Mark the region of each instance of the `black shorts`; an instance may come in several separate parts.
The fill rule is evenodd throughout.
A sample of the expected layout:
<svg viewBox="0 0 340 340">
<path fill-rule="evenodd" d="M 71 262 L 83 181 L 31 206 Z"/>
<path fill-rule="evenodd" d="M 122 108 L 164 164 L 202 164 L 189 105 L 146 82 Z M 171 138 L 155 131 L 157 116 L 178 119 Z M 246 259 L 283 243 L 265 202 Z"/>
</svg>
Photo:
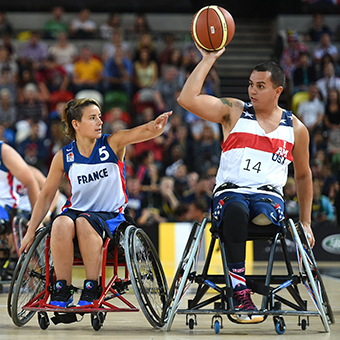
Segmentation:
<svg viewBox="0 0 340 340">
<path fill-rule="evenodd" d="M 122 222 L 126 221 L 125 215 L 121 213 L 107 212 L 85 212 L 69 209 L 67 209 L 56 217 L 61 216 L 67 216 L 71 218 L 74 222 L 78 217 L 82 217 L 86 218 L 89 222 L 102 238 L 104 240 L 108 236 L 105 230 L 105 224 L 107 225 L 112 235 L 113 235 L 116 229 Z"/>
</svg>

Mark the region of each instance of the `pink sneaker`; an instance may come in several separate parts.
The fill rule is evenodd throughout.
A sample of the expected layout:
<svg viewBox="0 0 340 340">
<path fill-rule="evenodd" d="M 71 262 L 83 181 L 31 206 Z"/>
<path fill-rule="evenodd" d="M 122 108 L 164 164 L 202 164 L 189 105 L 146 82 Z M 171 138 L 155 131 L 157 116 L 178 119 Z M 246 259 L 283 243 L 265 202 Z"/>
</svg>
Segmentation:
<svg viewBox="0 0 340 340">
<path fill-rule="evenodd" d="M 234 297 L 234 304 L 235 310 L 242 311 L 250 311 L 248 312 L 258 311 L 252 300 L 250 295 L 254 293 L 249 289 L 245 289 L 238 291 L 234 292 L 233 299 Z M 242 323 L 258 323 L 263 321 L 264 320 L 264 316 L 263 315 L 255 314 L 236 314 L 231 316 L 235 317 L 237 322 Z"/>
</svg>

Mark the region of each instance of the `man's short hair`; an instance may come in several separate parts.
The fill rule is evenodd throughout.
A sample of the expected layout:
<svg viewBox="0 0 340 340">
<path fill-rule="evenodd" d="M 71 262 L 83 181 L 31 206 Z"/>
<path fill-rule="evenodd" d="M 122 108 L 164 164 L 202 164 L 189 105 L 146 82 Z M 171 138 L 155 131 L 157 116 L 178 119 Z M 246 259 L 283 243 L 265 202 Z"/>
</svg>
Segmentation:
<svg viewBox="0 0 340 340">
<path fill-rule="evenodd" d="M 259 64 L 254 67 L 254 71 L 262 72 L 266 72 L 267 71 L 271 73 L 271 80 L 273 84 L 274 88 L 276 88 L 280 86 L 284 87 L 285 83 L 285 74 L 282 68 L 276 63 L 272 61 L 267 61 Z"/>
</svg>

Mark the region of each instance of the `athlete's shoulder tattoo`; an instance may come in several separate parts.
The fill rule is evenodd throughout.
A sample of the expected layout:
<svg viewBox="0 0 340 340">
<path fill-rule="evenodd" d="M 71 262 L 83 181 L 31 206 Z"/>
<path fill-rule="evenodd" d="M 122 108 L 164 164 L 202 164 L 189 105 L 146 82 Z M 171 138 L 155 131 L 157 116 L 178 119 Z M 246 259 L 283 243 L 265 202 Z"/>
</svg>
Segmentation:
<svg viewBox="0 0 340 340">
<path fill-rule="evenodd" d="M 229 107 L 233 107 L 233 103 L 228 100 L 229 99 L 224 98 L 220 98 L 221 102 L 225 105 L 228 105 Z"/>
</svg>

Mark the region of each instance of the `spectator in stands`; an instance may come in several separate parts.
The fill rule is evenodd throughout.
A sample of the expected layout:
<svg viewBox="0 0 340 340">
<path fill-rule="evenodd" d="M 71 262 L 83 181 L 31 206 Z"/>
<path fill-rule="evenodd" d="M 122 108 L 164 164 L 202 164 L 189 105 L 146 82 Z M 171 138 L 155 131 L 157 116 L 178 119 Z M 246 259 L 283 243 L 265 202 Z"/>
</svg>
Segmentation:
<svg viewBox="0 0 340 340">
<path fill-rule="evenodd" d="M 7 20 L 5 12 L 1 11 L 0 12 L 0 35 L 6 33 L 11 35 L 13 32 L 13 28 L 11 23 Z"/>
<path fill-rule="evenodd" d="M 54 91 L 67 90 L 69 83 L 69 78 L 66 71 L 62 65 L 57 64 L 53 55 L 49 55 L 43 62 L 43 67 L 36 71 L 36 79 L 39 85 L 40 81 L 45 84 L 50 93 L 53 93 Z"/>
<path fill-rule="evenodd" d="M 151 29 L 145 14 L 143 13 L 136 13 L 135 15 L 134 22 L 133 26 L 129 32 L 130 38 L 133 39 L 139 38 L 143 33 L 150 33 Z"/>
<path fill-rule="evenodd" d="M 0 70 L 6 69 L 8 72 L 8 76 L 10 77 L 11 81 L 15 83 L 15 85 L 18 81 L 18 65 L 16 61 L 15 60 L 11 58 L 8 49 L 4 46 L 0 46 Z"/>
<path fill-rule="evenodd" d="M 97 24 L 92 20 L 90 18 L 91 12 L 89 9 L 85 8 L 79 12 L 78 17 L 73 19 L 70 24 L 70 30 L 69 28 L 70 38 L 75 39 L 92 39 L 96 37 L 97 28 Z"/>
<path fill-rule="evenodd" d="M 299 41 L 298 31 L 289 30 L 287 36 L 287 41 L 288 45 L 284 49 L 280 61 L 280 65 L 284 71 L 287 78 L 286 87 L 286 96 L 288 101 L 290 101 L 290 97 L 292 93 L 291 80 L 292 82 L 294 70 L 300 65 L 300 53 L 308 53 L 307 47 Z"/>
<path fill-rule="evenodd" d="M 165 176 L 160 179 L 158 192 L 155 192 L 145 198 L 142 202 L 142 216 L 144 215 L 144 218 L 149 215 L 149 219 L 156 210 L 158 222 L 175 222 L 175 214 L 174 212 L 180 203 L 174 193 L 174 179 L 171 177 Z"/>
<path fill-rule="evenodd" d="M 90 47 L 88 46 L 83 46 L 80 53 L 79 60 L 76 61 L 74 65 L 74 72 L 73 77 L 74 91 L 75 93 L 81 90 L 86 89 L 91 89 L 100 90 L 101 86 L 103 66 L 102 61 L 95 57 Z"/>
<path fill-rule="evenodd" d="M 332 174 L 325 178 L 322 188 L 321 193 L 321 194 L 326 196 L 327 197 L 328 197 L 331 202 L 333 209 L 335 213 L 336 217 L 333 221 L 339 221 L 340 198 L 339 182 L 337 177 Z"/>
<path fill-rule="evenodd" d="M 331 43 L 331 39 L 329 34 L 324 32 L 321 36 L 320 43 L 315 49 L 313 59 L 314 59 L 314 63 L 318 64 L 320 63 L 322 58 L 325 54 L 330 54 L 334 62 L 337 62 L 338 58 L 338 50 L 336 46 Z"/>
<path fill-rule="evenodd" d="M 330 200 L 327 196 L 321 194 L 321 185 L 319 180 L 315 179 L 313 181 L 313 193 L 312 216 L 312 221 L 317 222 L 317 226 L 320 227 L 319 223 L 330 222 L 334 222 L 335 216 L 334 217 L 334 212 L 332 204 Z"/>
<path fill-rule="evenodd" d="M 317 86 L 314 83 L 309 85 L 309 99 L 300 103 L 297 110 L 297 115 L 305 125 L 310 133 L 313 134 L 314 130 L 322 125 L 324 114 L 324 105 L 320 99 L 320 98 Z"/>
<path fill-rule="evenodd" d="M 186 76 L 185 70 L 183 64 L 183 55 L 181 50 L 176 48 L 171 51 L 170 52 L 167 60 L 161 64 L 159 64 L 162 76 L 166 70 L 168 66 L 172 66 L 176 68 L 178 72 L 178 77 L 180 81 L 184 83 Z"/>
<path fill-rule="evenodd" d="M 46 39 L 57 39 L 59 33 L 62 32 L 67 33 L 69 28 L 68 24 L 63 20 L 64 10 L 65 9 L 61 6 L 54 6 L 52 9 L 52 18 L 45 23 L 43 27 L 43 37 Z"/>
<path fill-rule="evenodd" d="M 331 55 L 327 54 L 325 54 L 322 58 L 320 63 L 318 72 L 317 73 L 317 79 L 324 77 L 324 72 L 325 66 L 331 63 L 334 67 L 334 72 L 336 77 L 340 77 L 340 65 L 337 63 L 335 63 Z"/>
<path fill-rule="evenodd" d="M 39 122 L 39 138 L 46 138 L 47 126 L 44 120 L 47 118 L 48 112 L 46 105 L 46 102 L 42 101 L 40 96 L 38 87 L 33 83 L 29 83 L 24 86 L 23 91 L 23 99 L 18 105 L 18 117 L 17 122 L 15 126 L 17 131 L 16 136 L 16 141 L 17 145 L 29 136 L 31 132 L 31 122 Z"/>
<path fill-rule="evenodd" d="M 105 113 L 102 119 L 104 123 L 103 126 L 103 133 L 106 133 L 111 134 L 112 132 L 112 124 L 113 124 L 118 121 L 118 122 L 122 122 L 124 124 L 128 127 L 130 127 L 131 123 L 131 118 L 129 114 L 120 107 L 119 106 L 115 106 L 111 108 L 106 112 Z"/>
<path fill-rule="evenodd" d="M 199 199 L 197 200 L 195 200 L 189 204 L 189 208 L 188 217 L 189 221 L 197 221 L 201 223 L 203 220 L 203 219 L 207 217 L 207 213 L 209 209 L 205 200 Z"/>
<path fill-rule="evenodd" d="M 0 45 L 4 47 L 8 50 L 9 56 L 11 60 L 16 60 L 17 58 L 16 49 L 12 40 L 11 34 L 7 33 L 3 33 L 2 35 L 1 33 L 1 41 Z"/>
<path fill-rule="evenodd" d="M 132 98 L 133 92 L 132 80 L 133 76 L 133 64 L 130 58 L 128 58 L 121 47 L 117 47 L 116 51 L 113 57 L 108 58 L 104 63 L 103 78 L 103 93 L 107 92 L 111 90 L 124 92 L 129 95 L 130 98 Z"/>
<path fill-rule="evenodd" d="M 331 36 L 332 36 L 332 32 L 328 25 L 327 26 L 324 22 L 324 17 L 322 13 L 314 13 L 313 15 L 312 22 L 312 26 L 309 28 L 304 37 L 305 41 L 319 42 L 323 33 L 327 33 Z"/>
<path fill-rule="evenodd" d="M 315 68 L 313 64 L 310 60 L 308 53 L 302 52 L 301 54 L 300 52 L 300 57 L 299 66 L 294 70 L 293 77 L 294 89 L 293 94 L 300 91 L 308 91 L 308 88 L 310 84 L 315 82 L 316 80 L 316 72 Z"/>
<path fill-rule="evenodd" d="M 286 184 L 283 189 L 285 201 L 285 211 L 288 218 L 293 218 L 294 222 L 298 222 L 299 218 L 299 206 L 298 202 L 297 197 L 296 185 L 294 177 L 288 177 Z"/>
<path fill-rule="evenodd" d="M 158 175 L 158 171 L 154 159 L 154 153 L 150 150 L 146 150 L 141 153 L 138 157 L 136 176 L 139 180 L 142 186 L 142 192 L 153 192 L 157 190 Z"/>
<path fill-rule="evenodd" d="M 173 34 L 172 33 L 168 33 L 164 35 L 163 40 L 165 44 L 165 46 L 160 52 L 158 62 L 161 70 L 164 64 L 168 64 L 170 59 L 171 59 L 171 55 L 175 48 L 174 49 L 175 38 Z"/>
<path fill-rule="evenodd" d="M 129 194 L 129 198 L 127 206 L 129 210 L 131 216 L 135 221 L 138 220 L 141 215 L 142 211 L 142 202 L 145 196 L 145 194 L 141 189 L 141 184 L 138 178 L 134 176 L 132 177 L 128 177 L 127 180 L 127 189 Z"/>
<path fill-rule="evenodd" d="M 5 136 L 8 143 L 13 146 L 15 141 L 15 125 L 17 117 L 17 110 L 14 104 L 14 99 L 11 94 L 11 92 L 5 88 L 0 90 L 0 123 L 4 129 L 3 134 Z"/>
<path fill-rule="evenodd" d="M 138 60 L 141 61 L 140 52 L 141 50 L 145 48 L 149 50 L 149 58 L 157 63 L 158 61 L 158 56 L 151 34 L 146 32 L 147 33 L 142 33 L 139 37 L 137 46 L 135 50 L 134 51 L 132 59 L 134 61 Z"/>
<path fill-rule="evenodd" d="M 76 46 L 68 41 L 68 34 L 65 32 L 60 32 L 57 37 L 57 42 L 50 47 L 48 53 L 54 57 L 56 63 L 64 67 L 68 74 L 72 76 L 74 69 L 74 64 L 77 58 L 78 54 L 78 50 Z"/>
<path fill-rule="evenodd" d="M 197 48 L 192 44 L 186 46 L 183 51 L 183 65 L 185 69 L 186 75 L 188 76 L 192 71 L 201 59 L 201 56 Z"/>
<path fill-rule="evenodd" d="M 189 210 L 189 204 L 185 202 L 179 202 L 179 204 L 177 208 L 176 208 L 174 212 L 175 222 L 186 222 L 190 221 Z"/>
<path fill-rule="evenodd" d="M 206 202 L 208 209 L 210 209 L 211 205 L 211 192 L 207 190 L 209 190 L 209 180 L 208 178 L 205 174 L 200 176 L 197 183 L 194 187 L 194 191 L 192 192 L 184 193 L 183 197 L 183 201 L 188 203 L 192 203 L 194 201 L 198 199 L 201 199 Z"/>
<path fill-rule="evenodd" d="M 157 82 L 155 83 L 154 87 L 160 96 L 160 100 L 158 101 L 162 103 L 163 110 L 167 108 L 169 109 L 174 109 L 177 105 L 177 98 L 182 87 L 184 83 L 182 78 L 179 75 L 179 71 L 176 66 L 171 65 L 167 65 L 164 70 L 164 72 L 162 76 L 158 78 Z"/>
<path fill-rule="evenodd" d="M 139 50 L 139 60 L 133 61 L 133 81 L 135 88 L 135 92 L 141 89 L 145 88 L 149 88 L 153 87 L 156 83 L 158 78 L 158 67 L 155 61 L 151 59 L 150 54 L 150 50 L 146 47 Z"/>
<path fill-rule="evenodd" d="M 17 85 L 13 78 L 14 77 L 11 77 L 10 69 L 5 66 L 6 67 L 1 68 L 0 71 L 0 90 L 5 89 L 9 91 L 11 95 L 12 98 L 16 98 L 17 90 Z"/>
<path fill-rule="evenodd" d="M 102 57 L 103 62 L 104 62 L 110 58 L 114 57 L 117 50 L 119 48 L 123 51 L 124 55 L 130 59 L 131 59 L 131 48 L 130 43 L 125 40 L 124 41 L 123 31 L 121 28 L 117 28 L 113 30 L 111 40 L 103 44 Z"/>
<path fill-rule="evenodd" d="M 118 12 L 114 12 L 109 14 L 109 17 L 107 21 L 100 25 L 99 30 L 101 38 L 105 40 L 109 41 L 112 39 L 113 33 L 115 30 L 120 30 L 121 28 L 121 17 L 119 13 Z"/>
<path fill-rule="evenodd" d="M 317 80 L 316 84 L 321 94 L 323 100 L 325 101 L 327 100 L 328 92 L 331 89 L 335 89 L 340 92 L 340 77 L 335 77 L 335 72 L 334 65 L 331 63 L 324 65 L 324 77 L 321 78 Z"/>
<path fill-rule="evenodd" d="M 335 89 L 329 89 L 328 96 L 325 110 L 324 125 L 327 132 L 327 138 L 328 150 L 331 156 L 333 166 L 332 167 L 333 169 L 337 169 L 340 163 L 340 105 L 339 92 Z"/>
<path fill-rule="evenodd" d="M 43 64 L 41 63 L 45 60 L 48 55 L 48 47 L 46 43 L 42 41 L 41 42 L 41 37 L 39 32 L 35 31 L 33 31 L 29 39 L 29 41 L 24 47 L 20 55 L 18 56 L 22 59 L 24 59 L 24 63 L 28 61 L 31 61 L 34 69 L 38 69 Z"/>
<path fill-rule="evenodd" d="M 47 160 L 47 156 L 46 147 L 44 143 L 44 139 L 39 136 L 39 125 L 37 121 L 31 119 L 30 124 L 30 135 L 25 139 L 18 145 L 18 152 L 24 159 L 27 163 L 41 170 L 42 171 L 46 171 Z"/>
<path fill-rule="evenodd" d="M 214 138 L 213 129 L 207 124 L 203 129 L 201 137 L 195 142 L 194 147 L 194 155 L 193 159 L 194 159 L 195 168 L 198 169 L 199 174 L 201 175 L 205 174 L 210 167 L 219 166 L 219 160 L 221 149 L 220 142 Z"/>
</svg>

